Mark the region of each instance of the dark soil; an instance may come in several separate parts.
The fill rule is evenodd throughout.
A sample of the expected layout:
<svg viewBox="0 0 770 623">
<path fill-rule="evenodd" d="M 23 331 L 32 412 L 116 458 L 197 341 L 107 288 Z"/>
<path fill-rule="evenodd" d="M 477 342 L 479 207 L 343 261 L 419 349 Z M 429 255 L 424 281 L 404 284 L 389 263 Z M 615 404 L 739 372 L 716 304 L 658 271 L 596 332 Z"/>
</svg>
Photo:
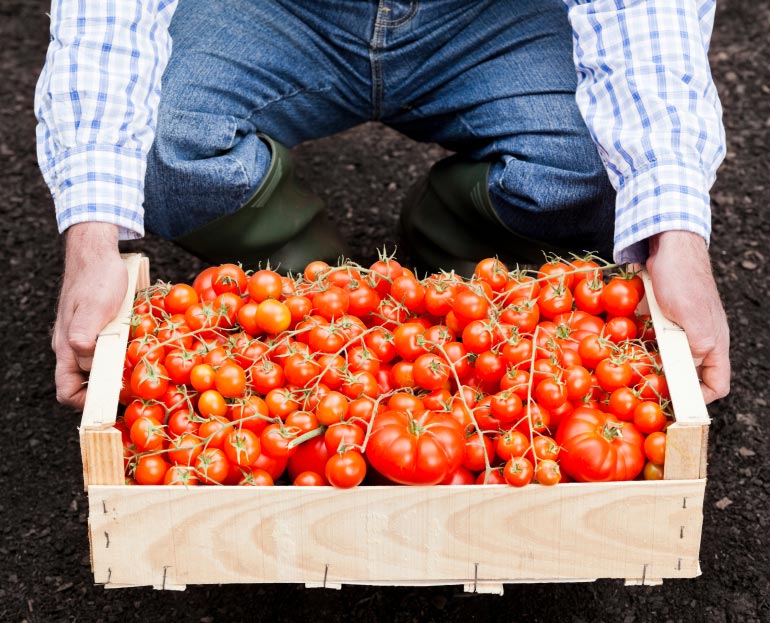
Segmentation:
<svg viewBox="0 0 770 623">
<path fill-rule="evenodd" d="M 47 0 L 1 0 L 0 5 L 0 152 L 1 260 L 10 295 L 1 321 L 3 397 L 0 517 L 0 621 L 232 621 L 236 620 L 455 621 L 727 621 L 741 623 L 770 620 L 770 452 L 762 436 L 770 433 L 768 421 L 770 340 L 767 336 L 768 260 L 770 253 L 770 65 L 770 3 L 747 0 L 721 0 L 712 47 L 713 70 L 724 103 L 729 150 L 714 191 L 714 230 L 712 256 L 733 331 L 733 382 L 731 395 L 711 408 L 710 463 L 701 554 L 703 574 L 698 580 L 666 581 L 662 587 L 625 587 L 618 580 L 581 584 L 507 586 L 505 597 L 464 595 L 460 588 L 386 588 L 344 587 L 342 591 L 307 590 L 293 585 L 189 587 L 183 594 L 146 589 L 108 590 L 94 585 L 88 562 L 87 499 L 82 490 L 76 414 L 55 404 L 53 380 L 54 359 L 48 344 L 62 262 L 51 202 L 36 164 L 32 97 L 47 45 Z M 370 125 L 297 149 L 304 178 L 329 201 L 334 217 L 362 263 L 374 260 L 376 247 L 397 242 L 396 218 L 407 187 L 443 152 L 436 147 L 416 144 L 380 126 Z M 181 250 L 154 238 L 131 245 L 150 255 L 154 275 L 171 280 L 187 279 L 202 266 Z"/>
</svg>

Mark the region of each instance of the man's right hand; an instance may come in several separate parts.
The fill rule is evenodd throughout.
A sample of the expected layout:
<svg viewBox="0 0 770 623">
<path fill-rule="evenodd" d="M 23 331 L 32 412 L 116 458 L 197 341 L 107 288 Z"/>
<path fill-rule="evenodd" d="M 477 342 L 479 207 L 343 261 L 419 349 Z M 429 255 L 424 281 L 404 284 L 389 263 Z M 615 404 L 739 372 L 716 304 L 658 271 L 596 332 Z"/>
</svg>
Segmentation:
<svg viewBox="0 0 770 623">
<path fill-rule="evenodd" d="M 106 324 L 116 316 L 127 291 L 127 273 L 118 248 L 118 226 L 103 223 L 83 223 L 72 226 L 65 234 L 65 270 L 51 345 L 57 358 L 55 376 L 57 401 L 82 411 L 85 402 L 87 373 L 91 368 L 96 339 Z"/>
</svg>

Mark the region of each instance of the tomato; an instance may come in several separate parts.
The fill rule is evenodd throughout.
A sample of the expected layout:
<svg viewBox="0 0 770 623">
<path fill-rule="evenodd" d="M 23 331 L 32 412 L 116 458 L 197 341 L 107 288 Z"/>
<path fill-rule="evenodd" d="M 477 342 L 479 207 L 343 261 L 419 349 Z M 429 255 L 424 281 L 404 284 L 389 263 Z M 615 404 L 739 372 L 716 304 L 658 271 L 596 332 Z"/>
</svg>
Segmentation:
<svg viewBox="0 0 770 623">
<path fill-rule="evenodd" d="M 595 373 L 599 384 L 605 391 L 611 392 L 621 387 L 628 385 L 632 377 L 632 370 L 628 361 L 624 360 L 615 360 L 608 358 L 601 361 L 597 364 Z"/>
<path fill-rule="evenodd" d="M 643 476 L 645 480 L 662 480 L 664 477 L 664 467 L 661 465 L 653 463 L 648 461 L 645 465 L 643 472 Z"/>
<path fill-rule="evenodd" d="M 494 383 L 498 382 L 503 376 L 506 370 L 505 361 L 502 356 L 491 350 L 489 350 L 479 354 L 475 362 L 475 369 L 476 373 L 482 381 Z"/>
<path fill-rule="evenodd" d="M 488 283 L 494 292 L 502 292 L 508 281 L 508 270 L 506 266 L 496 258 L 485 258 L 478 263 L 475 268 L 473 274 L 475 278 L 480 279 Z"/>
<path fill-rule="evenodd" d="M 239 430 L 231 430 L 227 435 L 223 447 L 225 454 L 230 462 L 238 465 L 242 467 L 246 467 L 252 464 L 260 453 L 260 444 L 259 437 L 254 433 L 246 428 Z"/>
<path fill-rule="evenodd" d="M 362 284 L 355 288 L 349 291 L 349 302 L 348 313 L 362 318 L 370 313 L 375 311 L 379 305 L 381 301 L 380 297 L 376 291 L 365 284 Z"/>
<path fill-rule="evenodd" d="M 633 424 L 619 421 L 610 415 L 589 407 L 579 407 L 562 423 L 557 432 L 556 441 L 562 448 L 560 459 L 561 468 L 574 480 L 584 482 L 631 480 L 638 476 L 644 467 L 643 436 Z"/>
<path fill-rule="evenodd" d="M 247 468 L 241 468 L 241 478 L 237 481 L 238 486 L 274 486 L 274 480 L 271 474 L 266 470 L 254 467 L 249 467 Z"/>
<path fill-rule="evenodd" d="M 300 406 L 297 398 L 291 390 L 287 387 L 283 387 L 270 390 L 264 399 L 266 405 L 271 416 L 278 419 L 285 420 L 288 415 L 298 410 Z"/>
<path fill-rule="evenodd" d="M 283 457 L 274 457 L 262 452 L 251 467 L 251 469 L 261 469 L 267 472 L 274 480 L 278 480 L 286 469 L 287 463 L 287 458 Z"/>
<path fill-rule="evenodd" d="M 567 389 L 565 384 L 553 377 L 543 379 L 536 384 L 533 395 L 536 401 L 544 407 L 549 410 L 558 408 L 564 404 L 568 397 Z M 590 382 L 590 374 L 589 376 L 589 384 Z"/>
<path fill-rule="evenodd" d="M 293 485 L 298 486 L 323 486 L 327 484 L 324 476 L 316 472 L 310 471 L 305 471 L 298 474 L 293 481 Z"/>
<path fill-rule="evenodd" d="M 248 290 L 247 286 L 249 281 L 247 276 L 240 266 L 232 264 L 222 264 L 212 275 L 211 287 L 217 295 L 225 293 L 232 293 L 238 296 L 245 295 Z"/>
<path fill-rule="evenodd" d="M 410 411 L 414 412 L 419 411 L 424 411 L 426 407 L 422 399 L 419 397 L 407 392 L 396 392 L 388 399 L 387 407 L 389 410 L 404 411 Z"/>
<path fill-rule="evenodd" d="M 366 474 L 366 463 L 360 453 L 354 450 L 347 450 L 349 451 L 332 455 L 327 462 L 325 468 L 325 474 L 326 478 L 331 485 L 338 488 L 351 488 L 357 486 L 363 481 Z"/>
<path fill-rule="evenodd" d="M 331 454 L 328 450 L 323 435 L 319 435 L 308 440 L 297 446 L 296 450 L 288 460 L 288 472 L 289 476 L 293 481 L 301 472 L 310 471 L 323 475 L 326 463 Z M 328 484 L 326 482 L 324 476 L 324 484 Z"/>
<path fill-rule="evenodd" d="M 141 315 L 137 314 L 133 314 L 130 323 L 130 331 L 129 335 L 131 339 L 136 339 L 155 334 L 158 328 L 157 320 L 150 314 L 145 314 Z"/>
<path fill-rule="evenodd" d="M 640 295 L 637 287 L 630 280 L 619 276 L 615 276 L 603 287 L 601 298 L 603 305 L 609 315 L 614 316 L 632 316 L 640 300 Z"/>
<path fill-rule="evenodd" d="M 532 446 L 526 454 L 527 458 L 536 463 L 546 460 L 557 461 L 561 449 L 552 437 L 545 435 L 535 435 L 533 439 Z"/>
<path fill-rule="evenodd" d="M 246 374 L 242 367 L 235 363 L 225 363 L 216 370 L 215 377 L 215 385 L 218 392 L 223 396 L 229 398 L 236 398 L 242 396 L 246 387 Z"/>
<path fill-rule="evenodd" d="M 413 277 L 405 274 L 403 274 L 393 280 L 390 290 L 390 295 L 396 302 L 400 304 L 413 314 L 421 314 L 424 308 L 425 287 Z"/>
<path fill-rule="evenodd" d="M 462 466 L 471 471 L 478 471 L 486 469 L 487 465 L 493 462 L 495 455 L 495 448 L 494 443 L 488 435 L 480 435 L 474 432 L 466 441 L 465 446 L 465 450 L 462 461 Z"/>
<path fill-rule="evenodd" d="M 141 456 L 138 460 L 134 472 L 134 477 L 137 483 L 141 485 L 158 485 L 163 483 L 166 473 L 171 466 L 159 455 L 148 454 L 150 455 Z"/>
<path fill-rule="evenodd" d="M 564 374 L 564 379 L 566 386 L 567 398 L 571 400 L 577 400 L 582 398 L 588 394 L 592 388 L 592 380 L 590 372 L 581 365 L 574 365 L 565 369 Z"/>
<path fill-rule="evenodd" d="M 509 280 L 503 290 L 504 296 L 501 302 L 504 305 L 510 305 L 515 299 L 519 299 L 523 297 L 529 299 L 536 298 L 541 289 L 540 285 L 537 280 L 521 271 L 515 271 L 509 274 Z"/>
<path fill-rule="evenodd" d="M 417 388 L 413 372 L 414 364 L 412 361 L 400 361 L 392 366 L 389 377 L 392 386 L 396 388 Z"/>
<path fill-rule="evenodd" d="M 254 319 L 259 328 L 266 333 L 270 335 L 275 335 L 289 328 L 292 322 L 292 315 L 290 309 L 284 303 L 274 299 L 266 299 L 259 303 L 254 313 Z"/>
<path fill-rule="evenodd" d="M 269 410 L 264 400 L 256 395 L 251 395 L 247 397 L 238 399 L 229 406 L 227 412 L 229 418 L 238 428 L 250 430 L 257 434 L 261 433 L 267 423 L 269 416 Z"/>
<path fill-rule="evenodd" d="M 337 286 L 330 285 L 323 290 L 315 294 L 312 298 L 313 307 L 317 313 L 327 320 L 338 318 L 346 313 L 349 308 L 349 295 L 347 291 Z"/>
<path fill-rule="evenodd" d="M 213 277 L 219 267 L 213 266 L 205 269 L 197 275 L 193 283 L 193 287 L 202 301 L 207 301 L 212 299 L 216 296 L 216 292 L 212 289 L 212 283 Z"/>
<path fill-rule="evenodd" d="M 589 254 L 587 257 L 573 259 L 570 263 L 573 270 L 577 271 L 574 275 L 573 288 L 576 288 L 581 281 L 588 279 L 596 280 L 601 279 L 601 272 L 599 264 L 592 259 L 593 256 Z"/>
<path fill-rule="evenodd" d="M 635 320 L 624 316 L 617 316 L 608 320 L 604 329 L 604 335 L 612 342 L 618 344 L 626 341 L 635 339 L 637 336 L 637 328 Z"/>
<path fill-rule="evenodd" d="M 523 409 L 522 398 L 512 389 L 506 389 L 499 392 L 492 397 L 490 405 L 491 411 L 495 418 L 505 424 L 515 422 L 521 415 Z"/>
<path fill-rule="evenodd" d="M 502 472 L 502 468 L 494 467 L 489 470 L 485 470 L 478 474 L 475 483 L 480 485 L 484 484 L 489 485 L 503 485 L 507 483 Z"/>
<path fill-rule="evenodd" d="M 473 473 L 461 466 L 448 476 L 439 484 L 442 485 L 470 485 L 475 484 L 475 479 Z"/>
<path fill-rule="evenodd" d="M 249 368 L 249 374 L 251 378 L 251 384 L 258 393 L 265 395 L 273 389 L 283 386 L 284 376 L 283 369 L 278 365 L 266 359 L 262 359 Z"/>
<path fill-rule="evenodd" d="M 602 299 L 602 295 L 604 284 L 601 278 L 595 279 L 587 279 L 583 278 L 574 288 L 573 295 L 575 302 L 577 308 L 590 314 L 597 315 L 605 311 Z"/>
<path fill-rule="evenodd" d="M 168 377 L 166 369 L 162 364 L 155 362 L 140 362 L 133 370 L 130 379 L 130 386 L 134 396 L 143 400 L 151 400 L 160 398 L 166 391 L 168 387 Z"/>
<path fill-rule="evenodd" d="M 367 347 L 381 363 L 386 363 L 390 362 L 395 358 L 397 353 L 395 347 L 393 334 L 386 330 L 378 327 L 368 333 L 364 337 L 364 342 Z"/>
<path fill-rule="evenodd" d="M 663 465 L 665 461 L 666 444 L 667 438 L 664 432 L 657 431 L 649 434 L 645 439 L 643 448 L 647 459 L 651 462 L 659 465 Z"/>
<path fill-rule="evenodd" d="M 592 334 L 584 337 L 580 340 L 578 348 L 578 353 L 587 368 L 595 368 L 603 360 L 611 356 L 612 352 L 611 342 L 597 335 Z"/>
<path fill-rule="evenodd" d="M 636 406 L 633 416 L 633 422 L 637 429 L 646 434 L 650 434 L 658 431 L 662 431 L 666 423 L 666 416 L 658 403 L 653 401 L 642 401 Z"/>
<path fill-rule="evenodd" d="M 168 418 L 167 423 L 168 431 L 173 439 L 185 433 L 198 433 L 200 425 L 200 418 L 195 414 L 191 408 L 178 408 L 171 413 Z"/>
<path fill-rule="evenodd" d="M 475 320 L 470 322 L 463 328 L 462 335 L 462 343 L 468 351 L 475 353 L 480 353 L 492 348 L 493 335 L 492 326 L 488 321 Z"/>
<path fill-rule="evenodd" d="M 147 402 L 140 400 L 134 400 L 127 406 L 123 416 L 125 425 L 129 430 L 137 419 L 144 416 L 152 418 L 159 422 L 164 420 L 165 411 L 163 405 L 156 402 Z"/>
<path fill-rule="evenodd" d="M 393 333 L 393 341 L 396 353 L 403 359 L 409 361 L 413 361 L 428 350 L 421 339 L 425 331 L 425 327 L 421 324 L 414 322 L 410 322 L 405 324 L 400 325 Z"/>
<path fill-rule="evenodd" d="M 250 276 L 248 283 L 248 292 L 250 297 L 254 302 L 259 303 L 269 298 L 276 299 L 280 299 L 283 288 L 281 276 L 273 270 L 262 269 L 257 271 Z"/>
<path fill-rule="evenodd" d="M 316 415 L 320 424 L 327 426 L 344 421 L 348 411 L 349 406 L 349 402 L 346 396 L 339 392 L 331 391 L 320 400 L 316 409 Z"/>
<path fill-rule="evenodd" d="M 521 432 L 514 430 L 509 430 L 500 435 L 496 441 L 495 448 L 497 457 L 504 461 L 510 460 L 511 458 L 525 455 L 530 446 L 530 439 Z"/>
<path fill-rule="evenodd" d="M 572 308 L 573 300 L 573 296 L 570 290 L 566 287 L 557 283 L 549 283 L 544 285 L 537 299 L 540 314 L 545 318 L 549 320 L 560 314 L 567 312 Z"/>
<path fill-rule="evenodd" d="M 553 486 L 561 481 L 561 475 L 559 466 L 554 460 L 543 460 L 538 462 L 535 468 L 535 478 L 539 484 L 546 486 Z"/>
<path fill-rule="evenodd" d="M 669 399 L 670 395 L 665 377 L 659 374 L 654 373 L 650 373 L 643 376 L 637 386 L 640 398 L 647 400 L 656 400 L 660 401 Z M 633 362 L 631 367 L 634 367 Z"/>
<path fill-rule="evenodd" d="M 439 317 L 446 316 L 451 309 L 451 304 L 458 291 L 458 286 L 450 281 L 442 279 L 432 279 L 427 282 L 425 291 L 424 300 L 426 311 L 434 316 Z"/>
<path fill-rule="evenodd" d="M 172 441 L 169 450 L 168 456 L 173 463 L 187 466 L 192 465 L 195 459 L 203 450 L 203 444 L 198 436 L 190 433 L 183 433 Z"/>
<path fill-rule="evenodd" d="M 297 447 L 289 448 L 289 444 L 296 438 L 299 431 L 293 430 L 286 427 L 282 424 L 269 424 L 262 432 L 260 438 L 262 453 L 267 454 L 275 458 L 283 458 L 287 459 L 296 452 Z"/>
<path fill-rule="evenodd" d="M 414 380 L 418 387 L 431 391 L 436 390 L 446 385 L 449 379 L 450 372 L 449 367 L 444 359 L 434 354 L 424 354 L 417 358 L 414 363 L 412 371 Z"/>
<path fill-rule="evenodd" d="M 166 472 L 163 482 L 164 485 L 175 486 L 195 486 L 199 484 L 199 480 L 193 468 L 189 466 L 173 465 Z"/>
<path fill-rule="evenodd" d="M 227 412 L 227 405 L 223 396 L 217 390 L 207 390 L 198 397 L 197 408 L 201 415 L 206 418 L 213 416 L 225 416 Z"/>
<path fill-rule="evenodd" d="M 218 484 L 224 484 L 230 470 L 230 464 L 226 456 L 222 450 L 218 448 L 206 448 L 195 458 L 195 470 L 202 483 L 211 485 Z"/>
<path fill-rule="evenodd" d="M 449 415 L 429 412 L 414 414 L 396 411 L 389 411 L 376 416 L 367 447 L 367 456 L 373 468 L 392 481 L 402 484 L 437 484 L 457 469 L 463 458 L 465 450 L 465 439 L 461 425 Z"/>
<path fill-rule="evenodd" d="M 403 274 L 403 268 L 398 262 L 390 258 L 384 258 L 371 265 L 369 277 L 370 284 L 377 292 L 380 296 L 384 296 L 389 292 L 392 282 Z"/>
<path fill-rule="evenodd" d="M 538 270 L 538 278 L 547 285 L 563 285 L 564 288 L 571 288 L 575 278 L 574 267 L 555 258 L 544 263 Z"/>
<path fill-rule="evenodd" d="M 503 477 L 508 484 L 515 487 L 522 487 L 531 483 L 534 475 L 534 469 L 531 462 L 523 456 L 517 456 L 509 459 L 506 463 L 503 470 Z"/>
<path fill-rule="evenodd" d="M 205 420 L 200 426 L 198 431 L 198 435 L 202 440 L 205 448 L 222 448 L 228 435 L 232 428 L 226 418 L 218 416 L 214 416 Z"/>
<path fill-rule="evenodd" d="M 364 442 L 364 430 L 354 424 L 338 422 L 328 427 L 323 436 L 329 455 L 340 452 L 346 449 L 360 449 Z"/>
<path fill-rule="evenodd" d="M 164 434 L 163 427 L 158 420 L 147 416 L 141 416 L 132 425 L 130 429 L 130 439 L 136 446 L 139 451 L 153 450 L 161 448 L 163 443 L 166 438 Z"/>
<path fill-rule="evenodd" d="M 489 311 L 489 303 L 485 297 L 470 290 L 466 289 L 458 292 L 451 304 L 452 310 L 461 321 L 469 322 L 486 318 Z"/>
<path fill-rule="evenodd" d="M 641 401 L 635 391 L 627 387 L 621 387 L 616 389 L 610 394 L 609 403 L 610 412 L 620 420 L 629 422 L 633 421 L 634 411 Z"/>
<path fill-rule="evenodd" d="M 167 351 L 155 335 L 145 335 L 142 337 L 129 341 L 126 356 L 127 361 L 133 366 L 137 365 L 142 360 L 149 363 L 163 361 Z"/>
</svg>

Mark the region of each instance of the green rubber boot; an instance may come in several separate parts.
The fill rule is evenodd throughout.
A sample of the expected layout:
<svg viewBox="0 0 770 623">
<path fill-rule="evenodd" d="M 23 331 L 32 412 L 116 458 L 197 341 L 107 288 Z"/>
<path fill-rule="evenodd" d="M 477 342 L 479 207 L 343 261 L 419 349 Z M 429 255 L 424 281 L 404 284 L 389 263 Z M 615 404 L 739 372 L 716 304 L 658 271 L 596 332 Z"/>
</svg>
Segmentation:
<svg viewBox="0 0 770 623">
<path fill-rule="evenodd" d="M 254 268 L 261 262 L 269 261 L 273 268 L 282 272 L 301 272 L 307 264 L 314 260 L 323 260 L 333 264 L 339 257 L 349 255 L 346 245 L 322 213 L 323 203 L 319 197 L 300 188 L 294 176 L 294 164 L 288 149 L 266 136 L 260 134 L 271 150 L 271 162 L 265 177 L 257 190 L 238 211 L 216 219 L 200 228 L 179 238 L 174 241 L 190 252 L 212 263 L 241 262 L 245 267 Z"/>
<path fill-rule="evenodd" d="M 414 187 L 406 199 L 400 218 L 402 234 L 419 269 L 430 272 L 442 269 L 469 277 L 480 259 L 496 256 L 511 267 L 515 264 L 538 264 L 543 262 L 543 252 L 565 252 L 549 244 L 522 236 L 508 229 L 493 208 L 488 190 L 488 178 L 490 163 L 464 161 L 451 157 L 436 163 L 425 178 Z"/>
</svg>

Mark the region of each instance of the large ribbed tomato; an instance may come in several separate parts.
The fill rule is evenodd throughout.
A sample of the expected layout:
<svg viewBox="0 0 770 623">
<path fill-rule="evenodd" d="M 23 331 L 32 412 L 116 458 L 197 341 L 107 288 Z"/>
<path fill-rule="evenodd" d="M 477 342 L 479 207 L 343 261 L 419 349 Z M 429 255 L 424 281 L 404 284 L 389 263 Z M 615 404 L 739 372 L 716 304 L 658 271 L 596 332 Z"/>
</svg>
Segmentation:
<svg viewBox="0 0 770 623">
<path fill-rule="evenodd" d="M 376 416 L 366 450 L 366 455 L 373 468 L 394 482 L 409 485 L 434 485 L 440 483 L 457 469 L 463 458 L 465 450 L 465 439 L 461 425 L 451 415 L 427 411 L 415 413 L 391 410 Z"/>
<path fill-rule="evenodd" d="M 583 482 L 594 482 L 632 480 L 642 471 L 645 461 L 643 449 L 644 437 L 631 423 L 618 420 L 612 415 L 590 407 L 578 407 L 558 428 L 556 442 L 562 448 L 559 456 L 560 468 L 575 480 Z"/>
</svg>

